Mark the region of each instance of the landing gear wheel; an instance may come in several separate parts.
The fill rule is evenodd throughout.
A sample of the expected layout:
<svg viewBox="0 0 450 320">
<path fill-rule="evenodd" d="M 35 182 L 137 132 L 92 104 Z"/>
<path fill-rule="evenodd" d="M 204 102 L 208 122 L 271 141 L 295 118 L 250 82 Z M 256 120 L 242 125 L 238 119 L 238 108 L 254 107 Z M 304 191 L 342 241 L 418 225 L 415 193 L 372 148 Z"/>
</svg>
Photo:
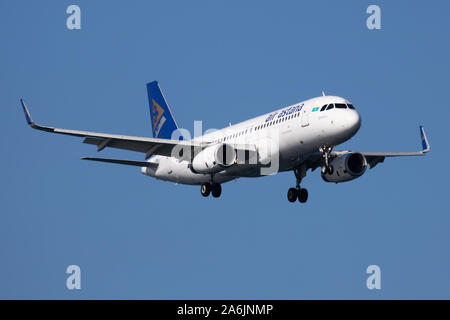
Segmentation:
<svg viewBox="0 0 450 320">
<path fill-rule="evenodd" d="M 308 197 L 308 193 L 307 189 L 301 188 L 303 189 L 298 190 L 298 198 L 299 202 L 304 203 L 307 201 Z"/>
<path fill-rule="evenodd" d="M 334 170 L 333 166 L 329 165 L 331 166 L 328 166 L 327 171 L 329 175 L 332 175 L 334 171 Z"/>
<path fill-rule="evenodd" d="M 209 183 L 205 183 L 201 185 L 201 192 L 202 196 L 207 197 L 208 197 L 211 191 L 211 185 Z"/>
<path fill-rule="evenodd" d="M 287 195 L 288 201 L 291 202 L 295 202 L 297 199 L 298 193 L 296 188 L 289 188 Z"/>
<path fill-rule="evenodd" d="M 220 197 L 222 190 L 221 185 L 217 183 L 213 183 L 215 184 L 212 184 L 211 189 L 213 197 L 217 198 Z"/>
<path fill-rule="evenodd" d="M 325 167 L 327 166 L 323 166 L 321 169 L 321 173 L 323 174 L 327 174 L 332 175 L 334 173 L 334 169 L 333 166 L 329 165 L 331 166 Z"/>
</svg>

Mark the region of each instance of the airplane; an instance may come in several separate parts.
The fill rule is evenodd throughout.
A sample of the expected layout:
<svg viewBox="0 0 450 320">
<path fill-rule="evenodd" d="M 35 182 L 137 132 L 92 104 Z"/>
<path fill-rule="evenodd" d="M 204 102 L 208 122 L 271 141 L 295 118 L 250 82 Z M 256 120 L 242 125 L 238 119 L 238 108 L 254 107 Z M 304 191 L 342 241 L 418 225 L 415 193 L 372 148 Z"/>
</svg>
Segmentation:
<svg viewBox="0 0 450 320">
<path fill-rule="evenodd" d="M 84 138 L 83 143 L 97 146 L 98 153 L 106 148 L 116 148 L 145 154 L 144 161 L 89 157 L 80 158 L 86 160 L 141 167 L 142 174 L 161 180 L 188 185 L 200 185 L 201 196 L 208 197 L 211 193 L 216 199 L 222 195 L 222 183 L 245 177 L 259 177 L 280 172 L 293 171 L 296 179 L 295 187 L 288 188 L 287 197 L 289 202 L 305 203 L 308 198 L 308 190 L 299 186 L 309 169 L 313 171 L 320 167 L 323 180 L 327 182 L 341 183 L 361 177 L 366 171 L 367 167 L 373 168 L 387 157 L 422 156 L 431 150 L 424 128 L 420 126 L 422 150 L 414 152 L 362 152 L 346 150 L 338 151 L 333 148 L 352 138 L 361 127 L 361 117 L 352 103 L 342 97 L 322 95 L 308 100 L 290 105 L 274 111 L 197 137 L 185 139 L 161 90 L 157 80 L 146 84 L 150 109 L 153 138 L 130 136 L 63 129 L 39 125 L 33 121 L 23 99 L 20 100 L 28 125 L 37 130 L 80 137 Z"/>
</svg>

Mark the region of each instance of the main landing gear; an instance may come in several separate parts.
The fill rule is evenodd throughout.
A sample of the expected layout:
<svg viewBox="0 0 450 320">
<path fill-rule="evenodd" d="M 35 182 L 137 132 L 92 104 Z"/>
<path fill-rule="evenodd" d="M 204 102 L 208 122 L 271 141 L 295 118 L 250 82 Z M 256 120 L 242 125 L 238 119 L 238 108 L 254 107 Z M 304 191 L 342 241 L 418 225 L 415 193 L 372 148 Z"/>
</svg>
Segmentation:
<svg viewBox="0 0 450 320">
<path fill-rule="evenodd" d="M 212 193 L 212 196 L 216 198 L 220 197 L 222 190 L 221 185 L 217 183 L 205 183 L 201 185 L 201 192 L 202 196 L 207 197 Z"/>
<path fill-rule="evenodd" d="M 329 160 L 330 154 L 333 148 L 332 146 L 327 146 L 325 145 L 319 148 L 319 151 L 322 155 L 324 160 L 323 162 L 324 164 L 321 169 L 322 174 L 326 174 L 327 173 L 330 175 L 332 175 L 334 171 L 334 167 L 329 164 Z"/>
<path fill-rule="evenodd" d="M 296 177 L 296 187 L 294 188 L 289 188 L 287 195 L 288 201 L 291 202 L 295 202 L 297 198 L 300 203 L 304 203 L 307 201 L 308 197 L 308 193 L 307 189 L 303 188 L 300 188 L 300 183 L 302 179 L 306 176 L 306 168 L 303 164 L 300 168 L 294 169 L 294 173 Z"/>
<path fill-rule="evenodd" d="M 304 203 L 307 201 L 308 197 L 308 193 L 307 189 L 303 188 L 289 188 L 287 195 L 287 197 L 289 202 L 295 202 L 298 198 L 299 202 Z"/>
</svg>

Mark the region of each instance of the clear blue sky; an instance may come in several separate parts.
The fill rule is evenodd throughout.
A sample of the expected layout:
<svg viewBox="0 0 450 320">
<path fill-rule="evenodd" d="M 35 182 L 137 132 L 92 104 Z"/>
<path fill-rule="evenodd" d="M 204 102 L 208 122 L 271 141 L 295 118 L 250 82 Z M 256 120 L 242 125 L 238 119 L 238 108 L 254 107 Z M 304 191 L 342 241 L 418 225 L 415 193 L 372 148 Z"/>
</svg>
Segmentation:
<svg viewBox="0 0 450 320">
<path fill-rule="evenodd" d="M 0 241 L 0 298 L 332 298 L 450 298 L 450 221 L 448 205 L 448 142 L 450 51 L 449 1 L 235 1 L 0 1 L 0 104 L 1 108 Z M 425 158 L 389 159 L 357 180 L 339 185 L 324 183 L 318 171 L 308 175 L 303 184 L 311 194 L 306 205 L 288 203 L 285 192 L 296 182 L 292 173 L 226 183 L 220 199 L 200 197 L 199 187 L 177 185 L 143 176 L 138 168 L 79 161 L 81 156 L 96 155 L 96 148 L 81 143 L 81 139 L 33 131 L 27 127 L 18 100 L 24 97 L 36 122 L 57 127 L 144 136 L 152 136 L 145 83 L 158 79 L 179 124 L 192 131 L 194 120 L 202 120 L 206 128 L 217 128 L 322 94 L 320 90 L 347 98 L 358 108 L 364 122 L 358 134 L 341 148 L 365 151 L 412 151 L 420 148 L 419 125 L 424 124 L 433 150 Z M 65 268 L 73 263 L 82 267 L 82 290 L 67 291 Z M 66 7 L 78 3 L 82 12 L 82 30 L 69 31 L 66 27 Z M 382 267 L 381 291 L 366 289 L 366 267 L 374 263 Z M 381 30 L 371 31 L 366 28 L 366 7 L 377 3 L 382 11 Z M 106 149 L 101 156 L 140 159 L 141 154 Z"/>
</svg>

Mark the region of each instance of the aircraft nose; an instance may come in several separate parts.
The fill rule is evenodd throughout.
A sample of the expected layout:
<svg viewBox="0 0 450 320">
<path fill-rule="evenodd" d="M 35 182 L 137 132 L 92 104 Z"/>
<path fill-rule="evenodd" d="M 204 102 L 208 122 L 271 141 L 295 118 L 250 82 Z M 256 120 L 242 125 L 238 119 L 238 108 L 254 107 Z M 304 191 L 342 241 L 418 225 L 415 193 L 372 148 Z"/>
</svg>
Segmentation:
<svg viewBox="0 0 450 320">
<path fill-rule="evenodd" d="M 349 109 L 350 113 L 348 117 L 348 127 L 352 133 L 353 134 L 355 134 L 359 129 L 361 125 L 361 118 L 359 114 L 356 110 L 350 110 Z"/>
</svg>

